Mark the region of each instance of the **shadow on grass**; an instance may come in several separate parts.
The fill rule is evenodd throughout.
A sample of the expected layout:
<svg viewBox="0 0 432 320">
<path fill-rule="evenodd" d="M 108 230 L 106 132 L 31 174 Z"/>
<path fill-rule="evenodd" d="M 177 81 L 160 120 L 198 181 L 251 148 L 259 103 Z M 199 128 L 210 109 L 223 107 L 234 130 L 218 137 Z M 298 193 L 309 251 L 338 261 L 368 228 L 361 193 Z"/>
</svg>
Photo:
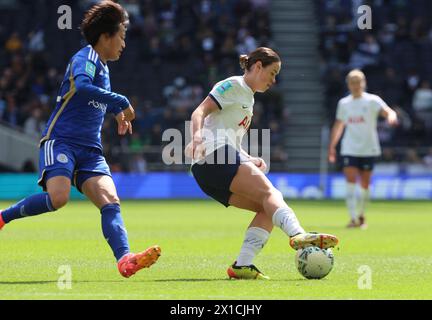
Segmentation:
<svg viewBox="0 0 432 320">
<path fill-rule="evenodd" d="M 149 279 L 134 281 L 130 283 L 151 282 L 200 282 L 221 281 L 225 281 L 230 279 L 222 279 L 163 279 L 149 280 Z M 0 281 L 0 285 L 39 285 L 52 284 L 56 284 L 59 282 L 56 280 L 49 280 L 45 281 Z M 118 280 L 73 280 L 71 284 L 94 283 L 128 283 L 127 279 L 122 279 Z"/>
<path fill-rule="evenodd" d="M 226 278 L 212 279 L 195 279 L 189 278 L 187 279 L 161 279 L 151 280 L 151 282 L 204 282 L 221 281 L 225 281 L 230 280 Z"/>
<path fill-rule="evenodd" d="M 51 280 L 49 281 L 0 281 L 0 285 L 34 285 L 53 284 L 57 284 L 59 280 Z M 72 284 L 77 283 L 122 283 L 125 281 L 123 280 L 104 280 L 96 281 L 84 280 L 82 281 L 71 281 Z"/>
<path fill-rule="evenodd" d="M 0 281 L 0 285 L 26 285 L 43 284 L 49 284 L 56 283 L 59 281 Z"/>
<path fill-rule="evenodd" d="M 234 283 L 247 281 L 249 280 L 240 280 L 224 278 L 219 278 L 221 279 L 160 279 L 148 281 L 149 282 L 206 282 L 225 281 Z M 270 282 L 291 282 L 308 281 L 308 279 L 303 278 L 300 278 L 296 279 L 271 279 L 267 281 L 265 280 L 256 280 L 264 283 L 269 281 Z"/>
<path fill-rule="evenodd" d="M 178 279 L 156 279 L 152 280 L 148 279 L 129 282 L 125 279 L 115 280 L 76 280 L 72 281 L 72 284 L 93 283 L 130 283 L 157 282 L 213 282 L 224 281 L 231 282 L 235 283 L 239 281 L 248 281 L 246 280 L 238 280 L 225 278 L 207 279 L 197 279 L 189 278 L 187 279 L 182 278 Z M 48 280 L 46 281 L 0 281 L 0 285 L 34 285 L 57 284 L 59 280 Z M 311 281 L 303 278 L 299 278 L 297 279 L 271 279 L 270 282 L 294 282 Z"/>
</svg>

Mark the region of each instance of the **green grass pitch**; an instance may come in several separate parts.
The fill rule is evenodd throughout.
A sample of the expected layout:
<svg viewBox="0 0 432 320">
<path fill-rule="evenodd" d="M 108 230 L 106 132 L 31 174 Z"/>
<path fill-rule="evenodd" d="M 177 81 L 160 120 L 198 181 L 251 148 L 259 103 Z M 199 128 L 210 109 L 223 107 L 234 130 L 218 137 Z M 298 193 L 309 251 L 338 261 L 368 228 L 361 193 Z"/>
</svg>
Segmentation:
<svg viewBox="0 0 432 320">
<path fill-rule="evenodd" d="M 247 226 L 252 217 L 250 213 L 234 208 L 227 209 L 212 201 L 123 201 L 122 209 L 132 251 L 140 251 L 153 244 L 160 244 L 163 253 L 157 263 L 149 269 L 144 269 L 129 280 L 119 276 L 112 253 L 102 236 L 99 211 L 88 202 L 73 202 L 57 212 L 13 222 L 0 232 L 0 299 L 219 299 L 432 299 L 432 202 L 372 202 L 368 209 L 368 230 L 348 230 L 344 227 L 348 219 L 344 202 L 316 201 L 288 201 L 306 230 L 333 233 L 339 236 L 341 241 L 339 248 L 334 250 L 335 264 L 331 273 L 323 280 L 305 280 L 295 269 L 294 261 L 295 251 L 289 247 L 288 238 L 278 229 L 274 229 L 267 245 L 254 262 L 263 272 L 271 277 L 271 282 L 227 280 L 226 269 L 236 258 Z M 59 286 L 64 275 L 60 266 L 70 267 L 72 281 L 70 289 Z M 370 288 L 364 287 L 367 268 L 370 272 Z M 11 203 L 0 202 L 0 209 Z"/>
</svg>

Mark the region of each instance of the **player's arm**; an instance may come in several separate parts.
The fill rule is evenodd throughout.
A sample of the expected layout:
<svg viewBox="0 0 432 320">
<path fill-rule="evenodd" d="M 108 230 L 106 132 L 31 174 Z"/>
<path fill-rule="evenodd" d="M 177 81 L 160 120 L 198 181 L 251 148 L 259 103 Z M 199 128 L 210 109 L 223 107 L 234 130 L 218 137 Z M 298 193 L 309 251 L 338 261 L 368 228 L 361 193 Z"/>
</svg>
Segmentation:
<svg viewBox="0 0 432 320">
<path fill-rule="evenodd" d="M 334 163 L 336 160 L 336 147 L 342 135 L 345 125 L 343 121 L 338 119 L 336 119 L 331 131 L 331 135 L 330 142 L 328 150 L 328 154 L 329 162 Z"/>
<path fill-rule="evenodd" d="M 205 149 L 199 146 L 202 144 L 202 131 L 204 120 L 211 113 L 219 110 L 219 108 L 215 101 L 208 96 L 207 96 L 200 105 L 196 108 L 192 114 L 191 119 L 190 129 L 192 140 L 188 145 L 185 150 L 185 154 L 189 157 L 195 159 L 202 157 L 205 153 Z"/>
<path fill-rule="evenodd" d="M 124 114 L 125 121 L 130 121 L 134 119 L 135 115 L 133 108 L 126 97 L 120 94 L 114 93 L 94 85 L 93 84 L 96 75 L 99 71 L 98 65 L 99 59 L 95 58 L 91 59 L 91 55 L 87 56 L 85 54 L 76 56 L 71 62 L 70 67 L 71 78 L 73 77 L 77 92 L 81 92 L 90 97 L 94 98 L 99 102 L 107 105 L 107 112 L 117 115 L 122 111 Z"/>
<path fill-rule="evenodd" d="M 131 107 L 128 99 L 123 95 L 108 91 L 92 84 L 93 80 L 89 76 L 81 74 L 75 77 L 75 86 L 78 93 L 82 93 L 95 99 L 99 102 L 108 105 L 107 111 L 116 115 L 119 113 L 128 109 Z M 130 109 L 128 112 L 129 115 L 133 113 Z"/>
<path fill-rule="evenodd" d="M 116 93 L 105 90 L 92 84 L 92 80 L 89 76 L 80 74 L 75 79 L 75 86 L 78 93 L 82 93 L 93 98 L 102 103 L 108 105 L 107 111 L 115 115 L 118 126 L 118 135 L 124 135 L 128 131 L 131 135 L 133 131 L 131 120 L 133 120 L 135 116 L 134 110 L 126 97 Z"/>
<path fill-rule="evenodd" d="M 393 109 L 386 105 L 383 105 L 381 108 L 380 115 L 387 119 L 387 122 L 391 125 L 397 125 L 398 123 L 398 119 L 397 114 Z"/>
</svg>

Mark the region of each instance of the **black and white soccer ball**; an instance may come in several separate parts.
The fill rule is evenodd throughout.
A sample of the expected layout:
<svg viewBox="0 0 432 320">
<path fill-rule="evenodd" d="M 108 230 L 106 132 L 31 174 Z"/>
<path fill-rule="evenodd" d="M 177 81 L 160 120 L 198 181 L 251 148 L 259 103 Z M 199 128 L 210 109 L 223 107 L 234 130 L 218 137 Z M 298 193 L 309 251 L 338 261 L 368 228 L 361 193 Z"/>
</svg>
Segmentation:
<svg viewBox="0 0 432 320">
<path fill-rule="evenodd" d="M 333 267 L 334 263 L 334 257 L 333 253 L 331 249 L 322 249 L 318 247 L 314 246 L 310 246 L 303 249 L 298 249 L 295 258 L 295 262 L 297 269 L 305 278 L 310 279 L 321 279 L 325 277 L 329 274 Z"/>
</svg>

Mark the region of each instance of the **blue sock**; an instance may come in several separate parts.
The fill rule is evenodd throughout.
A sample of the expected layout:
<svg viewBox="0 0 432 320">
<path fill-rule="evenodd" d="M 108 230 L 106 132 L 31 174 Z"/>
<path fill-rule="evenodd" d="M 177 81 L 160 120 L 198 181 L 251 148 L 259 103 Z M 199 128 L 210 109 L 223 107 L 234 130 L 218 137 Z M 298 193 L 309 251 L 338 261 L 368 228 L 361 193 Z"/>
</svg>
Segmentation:
<svg viewBox="0 0 432 320">
<path fill-rule="evenodd" d="M 53 207 L 48 193 L 40 193 L 26 198 L 15 204 L 2 212 L 2 217 L 4 222 L 8 223 L 13 220 L 20 219 L 29 216 L 35 216 L 43 213 L 55 211 Z"/>
<path fill-rule="evenodd" d="M 130 252 L 128 243 L 127 232 L 124 226 L 120 211 L 120 204 L 109 204 L 104 206 L 101 210 L 102 230 L 104 236 L 111 248 L 118 262 L 126 253 L 127 255 Z"/>
</svg>

